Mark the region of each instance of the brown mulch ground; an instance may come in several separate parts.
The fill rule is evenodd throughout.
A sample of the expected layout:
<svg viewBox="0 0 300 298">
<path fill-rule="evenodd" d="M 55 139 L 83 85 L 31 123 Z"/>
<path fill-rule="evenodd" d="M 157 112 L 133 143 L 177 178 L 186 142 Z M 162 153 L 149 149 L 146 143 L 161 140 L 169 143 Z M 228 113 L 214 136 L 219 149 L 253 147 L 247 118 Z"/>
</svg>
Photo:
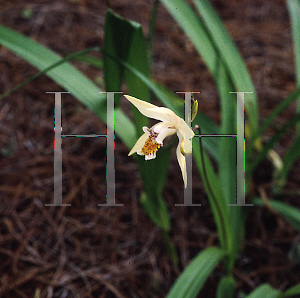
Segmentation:
<svg viewBox="0 0 300 298">
<path fill-rule="evenodd" d="M 180 263 L 178 268 L 172 264 L 164 247 L 164 240 L 158 228 L 148 219 L 139 203 L 139 197 L 143 188 L 137 169 L 125 146 L 116 138 L 116 200 L 125 207 L 98 207 L 105 199 L 106 143 L 102 138 L 69 138 L 63 140 L 63 201 L 73 206 L 60 208 L 44 206 L 53 202 L 53 119 L 54 99 L 46 91 L 58 91 L 62 89 L 44 75 L 1 101 L 0 108 L 0 297 L 33 297 L 37 288 L 41 290 L 40 297 L 164 297 L 182 270 L 196 254 L 218 241 L 209 205 L 201 186 L 194 183 L 194 197 L 203 207 L 193 208 L 174 207 L 183 194 L 181 174 L 175 156 L 171 162 L 167 184 L 164 193 L 172 218 L 171 237 L 177 247 Z M 295 89 L 293 53 L 289 20 L 284 1 L 214 0 L 213 3 L 244 57 L 258 92 L 261 119 L 267 116 L 277 104 Z M 84 0 L 70 1 L 15 1 L 0 2 L 0 23 L 25 34 L 61 54 L 79 51 L 91 46 L 102 45 L 105 13 L 107 9 L 107 1 Z M 249 208 L 249 221 L 247 225 L 247 238 L 234 270 L 238 290 L 247 293 L 266 281 L 281 291 L 300 282 L 300 267 L 287 256 L 300 240 L 299 235 L 291 226 L 279 217 L 270 213 L 264 208 Z M 210 75 L 188 39 L 183 34 L 164 8 L 160 5 L 157 22 L 154 55 L 154 77 L 174 90 L 201 90 L 201 110 L 218 122 L 219 118 L 219 106 L 216 89 Z M 63 97 L 63 133 L 84 134 L 105 133 L 105 125 L 69 94 Z M 0 93 L 4 92 L 37 72 L 34 68 L 4 48 L 0 46 Z M 111 2 L 112 9 L 123 16 L 141 23 L 147 36 L 152 1 L 127 1 L 117 0 Z M 214 297 L 217 284 L 224 269 L 221 265 L 209 279 L 199 297 Z M 258 170 L 254 193 L 258 191 L 258 184 L 268 192 L 271 169 L 267 161 Z M 300 178 L 300 161 L 292 169 L 286 190 L 299 190 Z M 294 131 L 289 131 L 275 148 L 281 156 L 292 142 Z M 93 80 L 101 78 L 102 73 L 81 63 L 73 63 Z M 276 125 L 283 125 L 295 112 L 294 104 L 277 118 Z M 287 202 L 300 206 L 296 197 L 290 197 Z M 32 10 L 31 18 L 25 18 L 23 13 Z M 275 131 L 270 129 L 266 139 Z M 199 179 L 195 171 L 194 180 Z"/>
</svg>

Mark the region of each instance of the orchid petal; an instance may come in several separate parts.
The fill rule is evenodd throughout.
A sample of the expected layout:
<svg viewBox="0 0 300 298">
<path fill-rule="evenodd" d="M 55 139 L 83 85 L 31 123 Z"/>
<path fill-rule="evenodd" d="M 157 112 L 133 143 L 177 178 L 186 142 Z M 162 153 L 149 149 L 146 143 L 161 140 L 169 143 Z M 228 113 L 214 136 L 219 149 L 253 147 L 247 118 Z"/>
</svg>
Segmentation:
<svg viewBox="0 0 300 298">
<path fill-rule="evenodd" d="M 185 189 L 187 186 L 187 178 L 186 163 L 185 158 L 181 153 L 180 148 L 181 140 L 179 140 L 179 143 L 176 150 L 177 159 L 181 170 L 184 183 Z"/>
<path fill-rule="evenodd" d="M 154 105 L 136 98 L 128 95 L 124 95 L 141 113 L 147 117 L 148 117 L 165 122 L 169 122 L 172 118 L 172 117 L 177 115 L 174 112 L 167 108 L 162 107 L 158 107 Z"/>
<path fill-rule="evenodd" d="M 150 117 L 152 118 L 163 121 L 164 122 L 175 122 L 177 117 L 178 118 L 181 119 L 171 110 L 167 108 L 163 107 L 156 107 L 154 108 L 150 108 L 147 110 L 161 119 L 156 118 L 152 116 Z M 160 120 L 163 119 L 165 120 Z"/>
<path fill-rule="evenodd" d="M 144 133 L 137 141 L 133 148 L 131 150 L 128 155 L 129 156 L 136 152 L 143 147 L 145 143 L 148 138 L 148 134 L 146 133 Z"/>
</svg>

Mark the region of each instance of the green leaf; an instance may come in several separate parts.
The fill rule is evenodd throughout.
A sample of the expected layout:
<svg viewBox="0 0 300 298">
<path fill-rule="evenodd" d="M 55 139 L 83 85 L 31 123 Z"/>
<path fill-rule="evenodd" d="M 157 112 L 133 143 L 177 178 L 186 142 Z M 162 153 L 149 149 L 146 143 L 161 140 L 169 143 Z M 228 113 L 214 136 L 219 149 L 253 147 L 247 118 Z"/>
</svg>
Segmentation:
<svg viewBox="0 0 300 298">
<path fill-rule="evenodd" d="M 204 184 L 212 210 L 215 222 L 218 230 L 218 234 L 220 242 L 221 248 L 225 251 L 229 252 L 231 243 L 232 235 L 230 229 L 231 227 L 229 217 L 228 206 L 226 205 L 226 201 L 223 194 L 219 180 L 215 173 L 211 162 L 209 158 L 205 152 L 203 152 L 204 164 L 201 157 L 200 152 L 200 146 L 198 136 L 193 137 L 193 156 L 197 167 L 202 179 L 202 183 Z M 204 171 L 204 165 L 205 164 L 206 171 Z"/>
<path fill-rule="evenodd" d="M 88 55 L 87 55 L 83 57 L 80 57 L 76 58 L 77 61 L 84 62 L 84 63 L 100 69 L 103 69 L 103 60 L 100 59 L 96 57 Z"/>
<path fill-rule="evenodd" d="M 141 25 L 133 22 L 128 21 L 108 10 L 105 26 L 105 34 L 104 63 L 105 67 L 104 70 L 107 88 L 113 90 L 119 90 L 124 76 L 127 85 L 128 93 L 133 96 L 148 102 L 150 101 L 150 94 L 148 86 L 137 75 L 126 68 L 120 61 L 127 63 L 143 76 L 149 78 L 149 69 L 146 42 Z M 163 232 L 166 248 L 170 257 L 175 264 L 179 263 L 175 246 L 168 234 L 170 227 L 170 215 L 166 203 L 161 194 L 164 187 L 168 171 L 171 151 L 171 147 L 169 146 L 160 149 L 155 160 L 145 161 L 144 157 L 133 155 L 138 164 L 140 172 L 146 192 L 141 195 L 140 202 L 149 217 Z M 143 134 L 142 126 L 148 126 L 148 118 L 139 112 L 135 106 L 131 105 L 135 125 L 137 132 L 137 138 Z M 114 59 L 109 58 L 114 57 Z"/>
<path fill-rule="evenodd" d="M 167 298 L 192 298 L 196 297 L 201 290 L 204 284 L 215 268 L 225 255 L 225 253 L 220 249 L 215 247 L 211 247 L 204 250 L 197 256 L 193 259 L 176 281 L 167 296 Z"/>
<path fill-rule="evenodd" d="M 300 86 L 291 94 L 279 104 L 276 107 L 271 113 L 263 122 L 250 141 L 250 143 L 246 151 L 246 161 L 252 163 L 252 158 L 253 150 L 257 140 L 261 138 L 266 129 L 271 125 L 275 118 L 291 104 L 300 94 Z M 281 191 L 285 183 L 288 174 L 292 167 L 294 163 L 299 157 L 300 153 L 299 149 L 300 143 L 300 138 L 296 136 L 296 138 L 294 142 L 291 146 L 287 151 L 283 159 L 283 166 L 282 170 L 275 174 L 273 191 L 276 193 Z M 247 166 L 247 175 L 249 179 L 252 174 L 249 172 L 249 167 Z M 261 159 L 269 153 L 263 153 Z M 256 148 L 262 152 L 263 148 Z M 280 138 L 280 135 L 276 136 Z"/>
<path fill-rule="evenodd" d="M 178 267 L 179 259 L 176 246 L 175 244 L 170 237 L 169 233 L 167 232 L 163 232 L 163 235 L 165 247 L 167 251 L 170 258 L 174 264 Z"/>
<path fill-rule="evenodd" d="M 105 122 L 106 122 L 106 96 L 97 92 L 102 91 L 90 80 L 73 66 L 68 63 L 66 63 L 48 71 L 46 74 L 66 90 L 71 92 L 71 94 L 83 103 Z M 38 43 L 15 31 L 0 25 L 0 43 L 21 57 L 40 70 L 43 70 L 60 61 L 61 57 L 56 54 L 52 51 Z M 135 128 L 127 116 L 119 109 L 115 109 L 115 116 L 118 121 L 116 121 L 115 129 L 116 133 L 120 138 L 129 148 L 133 146 L 135 142 Z"/>
<path fill-rule="evenodd" d="M 288 0 L 287 3 L 287 7 L 289 12 L 291 25 L 293 39 L 295 62 L 296 68 L 295 66 L 296 74 L 297 86 L 300 87 L 300 1 L 298 0 Z M 297 111 L 300 112 L 300 97 L 298 97 L 297 102 Z M 300 136 L 300 123 L 297 127 L 298 136 L 299 134 Z"/>
<path fill-rule="evenodd" d="M 124 76 L 128 89 L 130 95 L 149 102 L 150 98 L 150 94 L 148 86 L 137 75 L 126 68 L 123 64 L 117 61 L 122 61 L 130 65 L 143 76 L 149 77 L 149 70 L 146 46 L 146 42 L 141 25 L 124 19 L 109 10 L 106 16 L 105 28 L 104 69 L 106 85 L 109 90 L 116 88 L 120 89 L 123 77 Z M 161 148 L 157 154 L 156 159 L 147 161 L 143 157 L 135 155 L 133 156 L 137 162 L 146 192 L 146 194 L 142 194 L 141 199 L 141 203 L 150 219 L 165 232 L 168 232 L 170 228 L 170 218 L 166 203 L 161 195 L 165 182 L 168 171 L 171 148 Z M 135 106 L 131 105 L 137 132 L 136 141 L 143 133 L 142 126 L 148 126 L 148 118 L 139 112 Z"/>
<path fill-rule="evenodd" d="M 236 285 L 236 282 L 232 276 L 226 276 L 224 277 L 223 277 L 218 285 L 216 298 L 234 298 L 235 289 Z"/>
<path fill-rule="evenodd" d="M 129 64 L 146 77 L 149 77 L 149 69 L 147 52 L 146 45 L 146 40 L 142 30 L 142 26 L 136 26 L 130 47 L 128 58 L 126 62 Z M 125 79 L 129 94 L 142 100 L 148 102 L 150 101 L 150 94 L 148 86 L 137 76 L 125 68 Z M 133 114 L 134 120 L 138 134 L 138 137 L 144 133 L 142 129 L 143 126 L 148 126 L 148 118 L 143 115 L 132 105 Z"/>
<path fill-rule="evenodd" d="M 300 295 L 300 283 L 296 285 L 292 287 L 291 287 L 280 295 L 277 297 L 280 298 L 291 297 L 296 295 Z"/>
<path fill-rule="evenodd" d="M 168 172 L 171 152 L 171 145 L 166 147 L 160 148 L 155 159 L 148 161 L 145 160 L 143 156 L 135 156 L 139 166 L 140 174 L 142 178 L 147 195 L 141 195 L 141 204 L 151 220 L 159 227 L 164 231 L 167 232 L 170 230 L 170 217 L 168 209 L 166 203 L 161 194 L 164 187 Z M 178 171 L 180 171 L 179 166 L 178 167 Z"/>
<path fill-rule="evenodd" d="M 215 46 L 217 53 L 221 56 L 221 60 L 224 61 L 226 72 L 228 72 L 230 78 L 233 84 L 236 89 L 226 91 L 244 91 L 253 92 L 252 96 L 245 99 L 245 106 L 248 113 L 250 123 L 253 132 L 255 131 L 258 124 L 258 107 L 255 89 L 247 69 L 238 50 L 221 21 L 221 20 L 209 2 L 205 0 L 194 0 L 197 9 L 199 14 L 202 18 L 205 27 Z M 199 44 L 202 41 L 198 40 Z"/>
<path fill-rule="evenodd" d="M 269 116 L 264 120 L 262 124 L 255 133 L 252 139 L 251 140 L 251 144 L 248 146 L 246 154 L 246 159 L 250 159 L 255 143 L 255 141 L 261 137 L 266 130 L 272 123 L 276 117 L 290 105 L 293 101 L 297 99 L 297 98 L 300 94 L 300 87 L 299 87 L 291 94 L 285 99 L 278 104 L 275 109 L 271 112 Z"/>
<path fill-rule="evenodd" d="M 281 191 L 285 184 L 289 173 L 295 163 L 296 160 L 299 159 L 300 155 L 300 149 L 299 151 L 300 145 L 300 135 L 299 135 L 285 154 L 283 158 L 283 167 L 281 171 L 274 178 L 274 187 L 273 189 L 275 193 Z"/>
<path fill-rule="evenodd" d="M 285 203 L 280 201 L 270 199 L 268 201 L 270 204 L 272 208 L 273 208 L 284 218 L 298 230 L 300 231 L 300 209 L 296 208 Z M 264 201 L 260 198 L 253 198 L 253 203 L 259 206 L 264 206 Z"/>
<path fill-rule="evenodd" d="M 256 129 L 258 122 L 258 111 L 257 100 L 255 90 L 248 72 L 232 40 L 229 36 L 221 21 L 213 9 L 207 1 L 194 0 L 195 5 L 202 18 L 198 16 L 185 0 L 161 0 L 169 12 L 178 23 L 194 45 L 196 49 L 203 59 L 213 76 L 217 86 L 221 101 L 222 122 L 221 133 L 226 134 L 232 134 L 236 133 L 236 97 L 228 92 L 237 91 L 246 91 L 254 92 L 251 96 L 247 97 L 245 102 L 245 106 L 250 122 L 251 133 Z M 222 204 L 236 203 L 236 162 L 235 145 L 233 141 L 228 138 L 222 138 L 218 141 L 219 181 L 223 194 L 218 200 L 226 200 Z M 229 245 L 230 249 L 230 266 L 233 266 L 240 244 L 243 239 L 243 227 L 241 223 L 243 212 L 242 208 L 234 207 L 229 210 L 230 225 L 228 237 L 227 241 L 232 241 Z M 224 208 L 229 209 L 226 205 Z M 220 220 L 215 217 L 216 221 Z"/>
<path fill-rule="evenodd" d="M 262 284 L 253 291 L 250 295 L 246 296 L 246 298 L 262 298 L 260 297 L 269 298 L 277 298 L 280 293 L 281 292 L 277 290 L 272 287 L 271 285 L 267 284 Z"/>
<path fill-rule="evenodd" d="M 150 95 L 149 90 L 145 84 L 136 76 L 127 70 L 124 71 L 124 65 L 113 59 L 110 58 L 113 57 L 126 62 L 134 67 L 140 72 L 147 77 L 149 76 L 149 69 L 145 38 L 142 29 L 141 25 L 135 22 L 123 19 L 122 17 L 108 9 L 106 16 L 105 27 L 104 49 L 103 47 L 104 59 L 104 74 L 106 90 L 111 91 L 120 91 L 122 86 L 123 77 L 125 77 L 129 94 L 133 96 L 148 102 L 150 101 Z M 148 125 L 148 119 L 143 115 L 132 105 L 134 120 L 138 134 L 137 133 L 138 138 L 143 132 L 141 128 Z M 119 99 L 116 102 L 116 106 L 118 106 Z M 119 96 L 115 98 L 121 98 Z"/>
<path fill-rule="evenodd" d="M 150 199 L 146 193 L 142 193 L 141 197 L 140 198 L 140 202 L 143 208 L 150 219 L 161 229 L 165 232 L 169 232 L 170 228 L 170 221 L 169 212 L 162 196 L 161 195 L 153 197 L 155 198 L 154 200 L 152 196 Z"/>
<path fill-rule="evenodd" d="M 191 7 L 183 0 L 160 0 L 165 5 L 169 12 L 178 23 L 194 45 L 196 49 L 204 60 L 207 66 L 214 78 L 218 87 L 223 83 L 223 79 L 220 73 L 220 66 L 225 67 L 229 73 L 231 81 L 234 83 L 237 90 L 228 90 L 228 92 L 233 91 L 250 91 L 254 92 L 252 97 L 244 104 L 249 116 L 252 132 L 256 129 L 258 122 L 258 108 L 256 95 L 254 87 L 246 68 L 230 37 L 216 14 L 207 1 L 194 1 L 199 12 L 204 19 L 200 19 Z M 213 29 L 209 28 L 213 24 Z"/>
<path fill-rule="evenodd" d="M 117 57 L 127 62 L 132 40 L 135 33 L 135 28 L 138 28 L 140 25 L 134 22 L 127 21 L 120 16 L 114 13 L 112 10 L 108 9 L 106 15 L 105 21 L 104 44 L 103 48 L 104 52 L 108 53 L 112 56 Z M 122 65 L 118 64 L 107 55 L 104 55 L 103 61 L 104 65 L 104 78 L 106 89 L 106 91 L 121 91 L 121 85 L 122 83 L 124 70 Z M 121 95 L 119 94 L 115 96 L 115 105 L 118 107 Z"/>
<path fill-rule="evenodd" d="M 297 114 L 296 116 L 291 119 L 279 129 L 277 133 L 273 136 L 259 153 L 257 157 L 249 165 L 246 174 L 246 178 L 250 177 L 255 169 L 258 165 L 266 156 L 270 150 L 288 129 L 300 121 L 300 114 Z"/>
<path fill-rule="evenodd" d="M 170 158 L 172 151 L 174 152 L 172 146 L 165 146 L 160 148 L 156 154 L 156 158 L 151 160 L 145 160 L 144 156 L 140 156 L 136 155 L 136 158 L 139 164 L 140 169 L 140 173 L 143 179 L 147 182 L 145 186 L 146 189 L 149 194 L 152 193 L 154 196 L 162 192 L 164 187 L 166 178 L 167 178 Z M 181 173 L 180 169 L 178 164 L 178 171 Z M 173 137 L 176 138 L 176 136 Z M 182 184 L 183 187 L 183 181 Z"/>
<path fill-rule="evenodd" d="M 153 47 L 155 31 L 155 27 L 157 15 L 157 11 L 159 3 L 159 0 L 155 0 L 152 6 L 151 13 L 151 17 L 149 22 L 149 26 L 148 43 L 148 52 L 150 68 L 154 67 L 153 66 Z"/>
</svg>

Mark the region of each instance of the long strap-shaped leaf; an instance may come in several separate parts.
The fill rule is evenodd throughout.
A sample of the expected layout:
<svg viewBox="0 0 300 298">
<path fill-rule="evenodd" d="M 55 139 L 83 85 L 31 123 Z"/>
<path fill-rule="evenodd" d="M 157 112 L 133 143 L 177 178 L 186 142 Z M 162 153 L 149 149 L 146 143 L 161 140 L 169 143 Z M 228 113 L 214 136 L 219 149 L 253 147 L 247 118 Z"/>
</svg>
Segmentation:
<svg viewBox="0 0 300 298">
<path fill-rule="evenodd" d="M 106 96 L 99 94 L 100 88 L 96 85 L 72 65 L 66 63 L 50 71 L 46 74 L 66 90 L 71 92 L 71 94 L 83 103 L 104 121 L 106 122 Z M 0 44 L 6 47 L 40 70 L 43 70 L 61 60 L 61 57 L 56 54 L 52 51 L 27 37 L 6 27 L 0 26 Z M 115 129 L 117 134 L 120 138 L 128 147 L 132 147 L 134 145 L 136 132 L 134 126 L 127 116 L 119 109 L 115 109 L 115 116 L 118 121 L 116 122 Z"/>
<path fill-rule="evenodd" d="M 294 49 L 295 63 L 295 67 L 297 83 L 298 87 L 300 86 L 300 1 L 298 0 L 288 0 L 287 3 L 287 7 L 289 12 L 292 32 Z M 300 111 L 300 97 L 298 97 L 297 104 L 297 109 L 299 113 Z M 300 133 L 300 124 L 296 126 L 298 127 L 297 131 L 299 135 Z"/>
<path fill-rule="evenodd" d="M 193 298 L 197 297 L 203 286 L 205 282 L 208 278 L 213 270 L 222 259 L 225 255 L 224 251 L 218 248 L 214 247 L 210 247 L 201 252 L 199 255 L 194 258 L 177 280 L 171 290 L 167 296 L 167 298 Z"/>
<path fill-rule="evenodd" d="M 149 79 L 149 66 L 146 46 L 146 42 L 141 25 L 123 18 L 109 9 L 106 13 L 104 47 L 103 52 L 105 85 L 107 90 L 121 90 L 123 79 L 125 79 L 129 94 L 145 101 L 150 101 L 150 95 L 149 88 L 138 75 L 132 72 L 125 66 L 129 63 L 138 73 L 144 77 Z M 171 147 L 163 147 L 158 153 L 156 158 L 150 162 L 139 156 L 135 155 L 133 156 L 137 162 L 146 193 L 141 195 L 141 204 L 152 221 L 158 226 L 167 234 L 170 228 L 170 218 L 168 209 L 166 203 L 161 194 L 164 187 L 168 171 L 171 151 Z M 131 106 L 133 113 L 134 121 L 137 132 L 136 139 L 143 133 L 142 126 L 148 126 L 148 118 L 141 114 L 133 105 Z"/>
<path fill-rule="evenodd" d="M 217 15 L 206 1 L 194 1 L 197 8 L 202 18 L 200 18 L 190 6 L 183 0 L 162 0 L 162 2 L 190 39 L 208 67 L 214 78 L 218 89 L 221 100 L 222 116 L 222 124 L 221 133 L 230 134 L 235 134 L 236 112 L 236 99 L 227 93 L 231 91 L 255 91 L 248 73 L 233 43 Z M 219 151 L 218 155 L 220 179 L 220 184 L 222 187 L 223 196 L 217 198 L 221 200 L 225 199 L 225 203 L 235 203 L 236 199 L 236 166 L 235 143 L 228 138 L 222 138 L 219 142 Z M 231 221 L 231 245 L 230 266 L 233 266 L 234 261 L 242 239 L 241 222 L 242 212 L 241 207 L 236 207 L 229 210 Z M 245 105 L 248 113 L 251 125 L 251 133 L 257 127 L 258 117 L 256 99 L 255 93 L 254 93 Z M 209 27 L 214 21 L 214 28 Z M 225 49 L 229 44 L 229 49 Z M 237 63 L 233 67 L 232 63 Z M 217 40 L 221 37 L 222 41 Z"/>
<path fill-rule="evenodd" d="M 273 208 L 284 218 L 289 222 L 299 231 L 300 231 L 300 209 L 289 205 L 283 202 L 276 200 L 271 199 L 267 201 L 271 206 Z M 253 203 L 259 206 L 264 206 L 264 201 L 260 198 L 255 198 L 254 200 L 253 198 Z"/>
<path fill-rule="evenodd" d="M 217 50 L 220 54 L 229 73 L 234 85 L 237 89 L 232 91 L 249 91 L 253 92 L 253 95 L 246 98 L 245 103 L 246 110 L 248 111 L 249 119 L 253 131 L 258 126 L 258 107 L 255 89 L 245 64 L 231 37 L 230 37 L 221 20 L 211 5 L 207 0 L 193 0 L 197 8 L 199 15 L 201 16 L 207 30 L 217 48 Z"/>
<path fill-rule="evenodd" d="M 250 295 L 246 296 L 246 298 L 262 298 L 260 297 L 269 298 L 276 298 L 280 295 L 280 291 L 279 291 L 275 289 L 269 284 L 265 283 L 267 284 L 263 284 L 256 288 Z"/>
<path fill-rule="evenodd" d="M 254 92 L 252 97 L 248 99 L 245 105 L 248 112 L 252 130 L 256 128 L 258 124 L 258 111 L 257 100 L 254 87 L 248 72 L 236 48 L 219 18 L 207 1 L 201 0 L 193 0 L 196 6 L 203 19 L 201 20 L 187 3 L 183 0 L 160 0 L 167 8 L 170 13 L 179 24 L 190 39 L 201 56 L 217 82 L 219 74 L 219 64 L 224 63 L 237 90 L 229 90 L 232 91 L 249 91 Z"/>
</svg>

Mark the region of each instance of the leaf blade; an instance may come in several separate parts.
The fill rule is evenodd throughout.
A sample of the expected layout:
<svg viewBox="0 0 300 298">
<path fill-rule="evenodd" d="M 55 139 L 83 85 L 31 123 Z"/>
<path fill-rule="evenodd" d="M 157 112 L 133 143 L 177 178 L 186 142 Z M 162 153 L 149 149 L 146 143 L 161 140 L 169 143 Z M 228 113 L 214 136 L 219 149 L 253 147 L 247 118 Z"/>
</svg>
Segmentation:
<svg viewBox="0 0 300 298">
<path fill-rule="evenodd" d="M 201 252 L 200 254 L 193 259 L 176 281 L 167 296 L 167 298 L 196 298 L 201 289 L 203 285 L 214 269 L 219 262 L 221 261 L 225 254 L 222 250 L 216 247 L 209 247 Z"/>
</svg>

